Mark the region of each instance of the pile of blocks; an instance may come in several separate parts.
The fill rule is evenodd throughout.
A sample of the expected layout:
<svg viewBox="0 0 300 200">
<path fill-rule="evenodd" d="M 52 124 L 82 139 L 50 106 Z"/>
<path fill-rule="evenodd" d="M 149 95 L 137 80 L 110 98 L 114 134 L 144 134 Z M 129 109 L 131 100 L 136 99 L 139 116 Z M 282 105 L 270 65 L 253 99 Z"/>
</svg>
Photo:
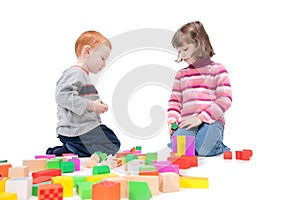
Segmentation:
<svg viewBox="0 0 300 200">
<path fill-rule="evenodd" d="M 173 136 L 172 141 L 172 151 L 166 160 L 157 160 L 158 156 L 156 152 L 150 152 L 143 154 L 141 146 L 136 146 L 129 150 L 119 152 L 113 156 L 100 152 L 96 152 L 82 164 L 82 160 L 76 154 L 64 154 L 61 158 L 54 155 L 37 155 L 33 160 L 23 160 L 23 166 L 13 166 L 5 160 L 0 162 L 0 199 L 20 200 L 29 198 L 34 195 L 40 200 L 59 200 L 65 197 L 71 197 L 75 195 L 79 195 L 81 199 L 92 199 L 113 200 L 123 198 L 127 198 L 131 200 L 146 200 L 161 193 L 175 192 L 179 192 L 181 188 L 201 188 L 208 189 L 210 180 L 206 177 L 196 177 L 184 176 L 180 174 L 180 169 L 187 169 L 198 166 L 198 158 L 195 154 L 195 138 L 192 136 Z M 249 159 L 252 155 L 252 151 L 248 150 L 244 150 L 236 153 L 236 159 Z M 123 170 L 122 176 L 111 171 L 114 169 Z M 226 152 L 223 157 L 229 160 L 230 154 Z M 88 174 L 76 173 L 87 169 Z"/>
</svg>

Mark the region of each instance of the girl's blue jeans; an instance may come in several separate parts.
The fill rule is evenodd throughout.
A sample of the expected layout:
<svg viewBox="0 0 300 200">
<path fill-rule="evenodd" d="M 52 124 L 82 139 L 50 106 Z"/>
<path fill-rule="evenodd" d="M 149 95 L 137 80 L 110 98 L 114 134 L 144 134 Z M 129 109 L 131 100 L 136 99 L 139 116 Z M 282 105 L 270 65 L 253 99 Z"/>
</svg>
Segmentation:
<svg viewBox="0 0 300 200">
<path fill-rule="evenodd" d="M 206 123 L 202 123 L 199 127 L 195 127 L 188 130 L 184 128 L 180 128 L 175 131 L 173 135 L 174 136 L 184 135 L 191 136 L 195 136 L 195 154 L 199 156 L 214 156 L 230 150 L 228 147 L 223 144 L 223 140 L 224 126 L 218 121 L 215 122 L 211 124 Z M 171 141 L 168 145 L 171 149 L 172 147 L 172 139 Z"/>
</svg>

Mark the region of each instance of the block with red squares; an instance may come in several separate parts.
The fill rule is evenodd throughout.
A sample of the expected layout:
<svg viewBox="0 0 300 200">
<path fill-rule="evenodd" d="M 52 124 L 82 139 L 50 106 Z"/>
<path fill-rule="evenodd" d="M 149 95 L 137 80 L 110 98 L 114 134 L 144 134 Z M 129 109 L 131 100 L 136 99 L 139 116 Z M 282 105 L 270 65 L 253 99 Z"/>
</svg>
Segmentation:
<svg viewBox="0 0 300 200">
<path fill-rule="evenodd" d="M 61 184 L 47 184 L 43 185 L 39 185 L 38 190 L 38 200 L 62 200 L 63 198 L 63 188 Z"/>
</svg>

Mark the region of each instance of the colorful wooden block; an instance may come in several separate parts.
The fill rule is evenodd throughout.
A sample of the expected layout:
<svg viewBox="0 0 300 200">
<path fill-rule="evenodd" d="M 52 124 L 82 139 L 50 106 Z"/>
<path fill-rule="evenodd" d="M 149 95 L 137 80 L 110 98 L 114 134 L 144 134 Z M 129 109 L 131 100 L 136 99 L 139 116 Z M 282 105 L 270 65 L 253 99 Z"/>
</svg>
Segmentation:
<svg viewBox="0 0 300 200">
<path fill-rule="evenodd" d="M 121 193 L 121 198 L 127 198 L 128 196 L 128 182 L 125 178 L 121 177 L 112 177 L 110 178 L 104 178 L 103 181 L 117 182 L 120 183 L 120 188 L 121 192 L 120 195 Z"/>
<path fill-rule="evenodd" d="M 111 173 L 107 173 L 109 174 L 103 174 L 88 176 L 86 176 L 86 180 L 87 182 L 91 182 L 96 183 L 103 180 L 104 178 L 115 177 L 119 177 L 119 175 L 117 174 Z"/>
<path fill-rule="evenodd" d="M 10 167 L 8 173 L 8 177 L 28 177 L 29 175 L 29 167 L 27 166 L 16 166 L 14 167 Z"/>
<path fill-rule="evenodd" d="M 47 161 L 47 159 L 43 159 L 45 158 L 41 159 L 27 160 L 23 160 L 23 166 L 28 166 L 29 168 L 29 172 L 44 170 L 46 169 Z"/>
<path fill-rule="evenodd" d="M 157 176 L 135 176 L 125 175 L 123 176 L 126 180 L 131 181 L 136 181 L 147 182 L 148 184 L 152 195 L 154 195 L 154 196 L 159 194 L 159 177 Z"/>
<path fill-rule="evenodd" d="M 151 199 L 152 195 L 147 182 L 131 181 L 129 181 L 129 200 L 147 200 Z"/>
<path fill-rule="evenodd" d="M 172 151 L 176 153 L 177 153 L 178 156 L 184 155 L 189 156 L 195 156 L 195 137 L 193 136 L 185 136 L 182 135 L 178 136 L 172 136 Z"/>
<path fill-rule="evenodd" d="M 9 163 L 0 163 L 0 177 L 8 177 L 8 173 L 10 167 L 11 169 L 12 165 Z"/>
<path fill-rule="evenodd" d="M 2 192 L 1 194 L 0 192 L 0 199 L 3 200 L 17 200 L 17 193 L 6 192 Z"/>
<path fill-rule="evenodd" d="M 104 166 L 94 166 L 92 171 L 92 175 L 105 174 L 110 173 L 110 168 L 106 165 L 102 165 Z"/>
<path fill-rule="evenodd" d="M 223 154 L 223 158 L 226 159 L 232 159 L 232 151 L 224 151 Z"/>
<path fill-rule="evenodd" d="M 32 173 L 32 177 L 35 178 L 43 176 L 51 176 L 49 177 L 61 176 L 62 174 L 62 170 L 60 169 L 46 169 L 48 170 L 43 170 L 34 172 Z"/>
<path fill-rule="evenodd" d="M 76 185 L 76 191 L 78 195 L 79 195 L 82 200 L 89 199 L 93 198 L 92 197 L 92 187 L 93 183 L 91 182 L 81 182 Z"/>
<path fill-rule="evenodd" d="M 95 184 L 92 187 L 92 200 L 120 200 L 121 198 L 121 193 L 120 184 L 119 182 L 103 181 L 102 182 Z"/>
<path fill-rule="evenodd" d="M 180 176 L 180 188 L 205 188 L 205 189 L 209 187 L 209 182 L 208 178 L 200 177 L 192 177 L 184 176 Z"/>
<path fill-rule="evenodd" d="M 0 193 L 3 192 L 5 192 L 5 186 L 7 178 L 7 177 L 0 179 Z"/>
<path fill-rule="evenodd" d="M 51 183 L 54 184 L 61 184 L 63 188 L 63 197 L 72 197 L 73 195 L 73 187 L 74 181 L 72 177 L 70 176 L 58 176 L 56 177 L 52 177 L 51 179 Z"/>
<path fill-rule="evenodd" d="M 178 192 L 180 189 L 179 179 L 179 175 L 177 173 L 171 172 L 166 172 L 164 173 L 160 173 L 159 176 L 159 187 L 160 191 L 165 193 L 170 192 Z"/>
<path fill-rule="evenodd" d="M 5 188 L 6 192 L 17 193 L 18 199 L 22 200 L 23 199 L 28 199 L 31 197 L 32 189 L 32 178 L 30 177 L 15 177 L 8 179 L 6 182 Z"/>
<path fill-rule="evenodd" d="M 64 189 L 62 185 L 60 184 L 42 184 L 44 185 L 39 185 L 38 190 L 38 200 L 62 200 L 63 198 L 63 191 Z"/>
</svg>

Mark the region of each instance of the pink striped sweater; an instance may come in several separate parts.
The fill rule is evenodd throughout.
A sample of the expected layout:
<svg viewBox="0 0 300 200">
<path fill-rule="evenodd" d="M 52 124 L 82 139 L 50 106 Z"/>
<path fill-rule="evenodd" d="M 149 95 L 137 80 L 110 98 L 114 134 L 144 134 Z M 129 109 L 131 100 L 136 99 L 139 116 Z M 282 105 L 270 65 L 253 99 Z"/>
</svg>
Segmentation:
<svg viewBox="0 0 300 200">
<path fill-rule="evenodd" d="M 201 59 L 186 68 L 179 70 L 176 75 L 170 99 L 168 103 L 168 122 L 173 121 L 179 123 L 186 118 L 197 114 L 202 121 L 210 124 L 218 120 L 225 126 L 224 112 L 231 106 L 232 100 L 232 96 L 231 87 L 227 71 L 223 65 L 213 62 L 209 59 Z"/>
</svg>

